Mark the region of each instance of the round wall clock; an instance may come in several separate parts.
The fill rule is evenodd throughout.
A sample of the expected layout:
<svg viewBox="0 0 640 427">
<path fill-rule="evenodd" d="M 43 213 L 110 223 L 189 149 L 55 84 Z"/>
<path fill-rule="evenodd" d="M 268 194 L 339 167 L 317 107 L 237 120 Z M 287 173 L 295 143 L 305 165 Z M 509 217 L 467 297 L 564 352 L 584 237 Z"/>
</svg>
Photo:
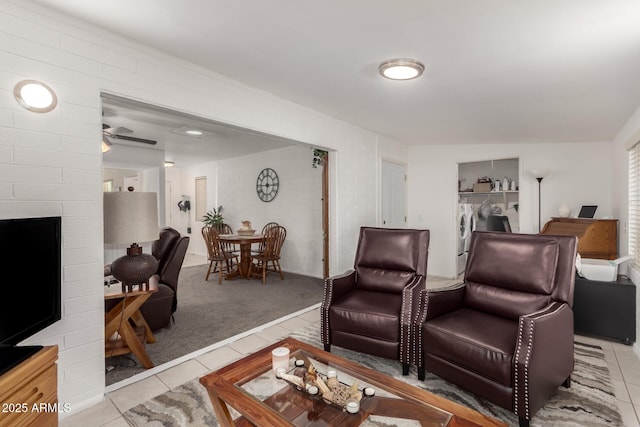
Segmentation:
<svg viewBox="0 0 640 427">
<path fill-rule="evenodd" d="M 277 174 L 274 169 L 269 168 L 265 168 L 259 173 L 256 184 L 256 188 L 257 194 L 260 199 L 265 202 L 269 202 L 273 200 L 276 196 L 278 192 L 279 186 L 279 179 Z"/>
</svg>

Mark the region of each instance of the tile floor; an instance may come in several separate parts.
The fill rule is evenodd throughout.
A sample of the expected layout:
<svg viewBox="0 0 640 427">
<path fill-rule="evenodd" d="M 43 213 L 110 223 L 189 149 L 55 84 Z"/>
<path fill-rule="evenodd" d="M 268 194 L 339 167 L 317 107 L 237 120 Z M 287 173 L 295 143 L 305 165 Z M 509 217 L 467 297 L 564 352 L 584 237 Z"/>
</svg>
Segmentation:
<svg viewBox="0 0 640 427">
<path fill-rule="evenodd" d="M 216 369 L 286 336 L 292 331 L 316 323 L 319 329 L 320 314 L 318 305 L 308 310 L 269 324 L 263 329 L 240 335 L 211 347 L 205 352 L 145 378 L 119 388 L 118 384 L 112 385 L 103 402 L 60 421 L 60 427 L 96 427 L 100 426 L 113 427 L 124 427 L 129 426 L 121 414 L 134 406 L 164 392 Z M 627 427 L 640 427 L 640 358 L 631 346 L 581 336 L 577 339 L 601 346 L 604 350 L 611 374 L 619 409 Z M 440 287 L 456 282 L 455 280 L 428 278 L 429 287 Z"/>
</svg>

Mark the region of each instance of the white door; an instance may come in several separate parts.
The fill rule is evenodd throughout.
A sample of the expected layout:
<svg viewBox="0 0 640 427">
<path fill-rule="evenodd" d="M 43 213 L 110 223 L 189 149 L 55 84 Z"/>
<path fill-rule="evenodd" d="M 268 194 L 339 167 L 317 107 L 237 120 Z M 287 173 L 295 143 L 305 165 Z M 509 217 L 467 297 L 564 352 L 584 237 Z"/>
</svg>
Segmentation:
<svg viewBox="0 0 640 427">
<path fill-rule="evenodd" d="M 382 183 L 381 187 L 382 215 L 382 226 L 390 228 L 405 228 L 407 223 L 406 204 L 406 166 L 386 161 L 382 161 Z"/>
</svg>

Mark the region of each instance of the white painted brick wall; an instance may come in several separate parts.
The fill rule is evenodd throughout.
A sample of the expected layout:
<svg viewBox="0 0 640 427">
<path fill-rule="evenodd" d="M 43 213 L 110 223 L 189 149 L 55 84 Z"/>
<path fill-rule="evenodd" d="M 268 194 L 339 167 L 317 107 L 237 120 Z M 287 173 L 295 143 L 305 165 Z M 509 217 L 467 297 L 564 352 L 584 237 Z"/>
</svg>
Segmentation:
<svg viewBox="0 0 640 427">
<path fill-rule="evenodd" d="M 300 141 L 338 150 L 332 172 L 332 272 L 339 272 L 352 265 L 358 226 L 375 222 L 377 198 L 378 139 L 376 135 L 226 78 L 42 8 L 35 4 L 18 1 L 0 0 L 0 166 L 39 168 L 47 172 L 35 178 L 10 178 L 11 169 L 2 170 L 0 184 L 0 213 L 1 217 L 63 215 L 63 282 L 64 319 L 29 339 L 29 343 L 59 345 L 59 402 L 71 404 L 74 412 L 101 401 L 104 391 L 102 263 L 103 259 L 101 195 L 100 92 L 104 91 L 130 98 Z M 12 99 L 13 84 L 25 78 L 43 79 L 58 93 L 59 107 L 51 113 L 39 115 L 25 111 Z M 311 261 L 301 257 L 297 262 L 303 266 Z M 308 236 L 300 240 L 303 246 L 310 240 Z"/>
</svg>

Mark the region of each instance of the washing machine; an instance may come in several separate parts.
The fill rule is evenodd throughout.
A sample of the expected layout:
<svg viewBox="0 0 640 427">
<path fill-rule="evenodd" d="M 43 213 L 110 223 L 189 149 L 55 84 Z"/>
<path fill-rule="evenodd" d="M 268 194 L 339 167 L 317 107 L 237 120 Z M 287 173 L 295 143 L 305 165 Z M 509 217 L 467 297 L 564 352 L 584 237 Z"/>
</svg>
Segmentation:
<svg viewBox="0 0 640 427">
<path fill-rule="evenodd" d="M 471 231 L 469 222 L 472 215 L 468 215 L 470 210 L 473 215 L 473 206 L 470 204 L 458 204 L 458 208 L 456 216 L 457 252 L 456 272 L 458 275 L 464 272 L 466 264 L 468 248 L 468 242 Z"/>
</svg>

